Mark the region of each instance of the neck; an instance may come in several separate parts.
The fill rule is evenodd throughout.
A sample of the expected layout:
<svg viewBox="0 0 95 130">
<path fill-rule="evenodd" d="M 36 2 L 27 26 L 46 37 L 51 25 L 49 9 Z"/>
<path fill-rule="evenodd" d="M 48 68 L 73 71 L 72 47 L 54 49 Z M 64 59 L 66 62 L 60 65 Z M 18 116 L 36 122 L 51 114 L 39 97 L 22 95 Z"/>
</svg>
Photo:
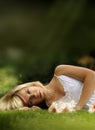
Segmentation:
<svg viewBox="0 0 95 130">
<path fill-rule="evenodd" d="M 52 86 L 51 88 L 49 84 L 45 86 L 45 91 L 46 89 L 45 94 L 45 101 L 47 106 L 50 106 L 51 104 L 55 99 L 55 93 L 53 89 L 52 90 Z"/>
<path fill-rule="evenodd" d="M 64 95 L 65 97 L 65 93 L 64 90 L 62 86 L 58 80 L 59 79 L 53 78 L 49 84 L 45 86 L 46 92 L 46 96 L 45 101 L 48 107 L 49 106 L 50 106 L 52 102 L 53 102 L 63 97 Z"/>
</svg>

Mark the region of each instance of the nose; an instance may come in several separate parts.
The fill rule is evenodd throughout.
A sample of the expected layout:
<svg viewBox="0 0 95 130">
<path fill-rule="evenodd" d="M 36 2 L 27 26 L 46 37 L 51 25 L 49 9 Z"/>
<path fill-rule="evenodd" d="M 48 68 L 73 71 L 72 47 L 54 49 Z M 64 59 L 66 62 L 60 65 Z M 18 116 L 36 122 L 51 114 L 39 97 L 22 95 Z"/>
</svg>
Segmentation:
<svg viewBox="0 0 95 130">
<path fill-rule="evenodd" d="M 36 97 L 34 98 L 40 97 L 40 90 L 39 89 L 35 91 L 31 91 L 33 92 L 30 94 L 30 97 Z"/>
<path fill-rule="evenodd" d="M 38 97 L 38 93 L 34 93 L 33 95 L 36 99 Z"/>
</svg>

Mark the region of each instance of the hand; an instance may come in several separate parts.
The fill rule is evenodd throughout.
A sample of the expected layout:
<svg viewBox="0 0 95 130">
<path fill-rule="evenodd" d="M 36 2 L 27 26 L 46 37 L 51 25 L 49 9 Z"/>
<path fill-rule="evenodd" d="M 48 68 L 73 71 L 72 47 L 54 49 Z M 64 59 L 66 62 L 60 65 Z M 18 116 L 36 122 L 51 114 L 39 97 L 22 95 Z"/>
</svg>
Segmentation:
<svg viewBox="0 0 95 130">
<path fill-rule="evenodd" d="M 21 107 L 17 109 L 15 110 L 30 110 L 30 108 L 28 107 Z"/>
<path fill-rule="evenodd" d="M 41 109 L 41 108 L 37 106 L 34 106 L 30 107 L 23 107 L 16 109 L 19 110 L 37 110 Z"/>
<path fill-rule="evenodd" d="M 40 110 L 41 108 L 37 106 L 33 106 L 29 109 L 34 110 Z"/>
</svg>

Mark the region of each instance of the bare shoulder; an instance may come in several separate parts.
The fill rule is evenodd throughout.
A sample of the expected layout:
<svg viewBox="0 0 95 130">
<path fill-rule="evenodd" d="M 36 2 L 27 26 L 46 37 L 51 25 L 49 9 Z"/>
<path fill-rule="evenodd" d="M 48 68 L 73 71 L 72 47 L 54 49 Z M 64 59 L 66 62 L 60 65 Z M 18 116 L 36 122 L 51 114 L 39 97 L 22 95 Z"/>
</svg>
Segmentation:
<svg viewBox="0 0 95 130">
<path fill-rule="evenodd" d="M 55 75 L 65 75 L 69 76 L 82 80 L 88 75 L 92 75 L 95 76 L 95 71 L 92 70 L 87 68 L 78 66 L 70 65 L 58 65 L 55 69 Z"/>
<path fill-rule="evenodd" d="M 77 72 L 75 71 L 80 72 L 90 72 L 95 73 L 95 71 L 92 70 L 85 67 L 76 66 L 72 65 L 58 65 L 55 69 L 55 74 L 57 74 L 61 72 L 63 73 L 64 71 L 64 73 L 67 72 L 72 72 L 74 71 Z"/>
</svg>

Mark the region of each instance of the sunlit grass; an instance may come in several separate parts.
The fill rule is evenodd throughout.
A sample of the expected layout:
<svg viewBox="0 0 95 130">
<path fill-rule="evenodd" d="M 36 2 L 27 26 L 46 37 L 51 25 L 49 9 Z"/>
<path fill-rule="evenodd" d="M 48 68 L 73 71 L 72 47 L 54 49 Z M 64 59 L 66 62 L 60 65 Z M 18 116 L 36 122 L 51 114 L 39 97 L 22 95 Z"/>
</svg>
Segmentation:
<svg viewBox="0 0 95 130">
<path fill-rule="evenodd" d="M 5 67 L 0 68 L 0 95 L 1 95 L 9 90 L 10 88 L 15 87 L 16 83 L 17 85 L 18 79 L 15 73 L 15 69 L 9 66 L 7 66 Z"/>
<path fill-rule="evenodd" d="M 60 129 L 67 130 L 94 130 L 95 128 L 94 121 L 95 123 L 95 114 L 91 114 L 86 111 L 81 111 L 70 113 L 64 113 L 60 114 L 54 113 L 50 113 L 46 110 L 38 110 L 34 111 L 14 111 L 0 112 L 0 129 L 3 130 L 62 130 Z"/>
</svg>

